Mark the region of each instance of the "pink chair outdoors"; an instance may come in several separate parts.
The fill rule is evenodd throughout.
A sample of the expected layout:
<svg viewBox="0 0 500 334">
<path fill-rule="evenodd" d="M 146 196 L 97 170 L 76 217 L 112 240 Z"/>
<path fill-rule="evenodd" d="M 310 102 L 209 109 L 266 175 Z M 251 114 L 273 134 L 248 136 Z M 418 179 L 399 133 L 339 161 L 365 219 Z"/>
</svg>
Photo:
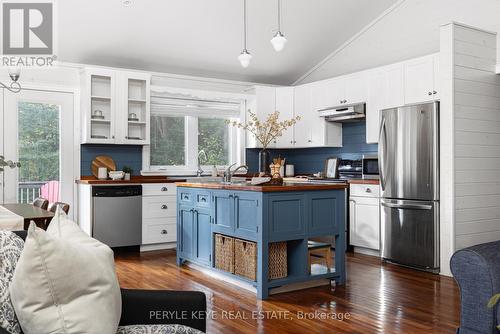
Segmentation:
<svg viewBox="0 0 500 334">
<path fill-rule="evenodd" d="M 40 195 L 51 203 L 54 203 L 59 201 L 59 181 L 49 181 L 49 182 L 45 184 L 41 187 L 41 191 Z"/>
</svg>

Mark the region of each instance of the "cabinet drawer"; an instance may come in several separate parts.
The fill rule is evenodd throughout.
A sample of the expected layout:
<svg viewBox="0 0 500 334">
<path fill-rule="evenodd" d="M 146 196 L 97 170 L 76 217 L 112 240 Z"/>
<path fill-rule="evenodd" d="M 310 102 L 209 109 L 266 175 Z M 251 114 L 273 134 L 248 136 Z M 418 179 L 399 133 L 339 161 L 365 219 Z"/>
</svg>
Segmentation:
<svg viewBox="0 0 500 334">
<path fill-rule="evenodd" d="M 351 184 L 350 187 L 350 196 L 374 197 L 380 197 L 380 186 L 378 185 L 366 184 Z"/>
<path fill-rule="evenodd" d="M 175 196 L 176 192 L 176 187 L 175 183 L 169 183 L 159 184 L 154 183 L 156 184 L 144 184 L 142 185 L 143 191 L 143 196 L 156 196 L 171 195 Z"/>
<path fill-rule="evenodd" d="M 175 242 L 176 240 L 176 225 L 175 221 L 166 221 L 169 223 L 165 223 L 165 220 L 151 220 L 144 222 L 143 229 L 142 244 L 151 244 L 158 243 Z"/>
<path fill-rule="evenodd" d="M 176 217 L 176 196 L 153 196 L 151 197 L 143 197 L 142 202 L 143 219 L 157 218 L 161 218 Z"/>
<path fill-rule="evenodd" d="M 199 207 L 203 207 L 210 208 L 211 206 L 211 202 L 210 193 L 196 193 L 195 195 L 196 205 Z"/>
<path fill-rule="evenodd" d="M 183 189 L 179 191 L 179 200 L 181 204 L 191 204 L 193 201 L 195 195 L 194 194 L 191 189 L 180 188 Z"/>
</svg>

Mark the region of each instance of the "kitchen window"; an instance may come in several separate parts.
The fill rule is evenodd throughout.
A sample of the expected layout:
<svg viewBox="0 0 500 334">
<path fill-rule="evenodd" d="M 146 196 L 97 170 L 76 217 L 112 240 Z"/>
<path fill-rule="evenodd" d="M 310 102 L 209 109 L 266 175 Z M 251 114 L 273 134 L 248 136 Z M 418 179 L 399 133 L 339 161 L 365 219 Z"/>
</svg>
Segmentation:
<svg viewBox="0 0 500 334">
<path fill-rule="evenodd" d="M 228 124 L 226 120 L 239 121 L 244 113 L 244 100 L 203 99 L 157 93 L 153 93 L 151 99 L 151 116 L 150 145 L 144 148 L 144 169 L 154 172 L 159 171 L 169 174 L 194 174 L 198 167 L 198 154 L 202 149 L 207 155 L 207 160 L 202 154 L 200 162 L 204 171 L 209 174 L 213 165 L 224 167 L 234 163 L 243 164 L 244 136 L 241 131 Z"/>
</svg>

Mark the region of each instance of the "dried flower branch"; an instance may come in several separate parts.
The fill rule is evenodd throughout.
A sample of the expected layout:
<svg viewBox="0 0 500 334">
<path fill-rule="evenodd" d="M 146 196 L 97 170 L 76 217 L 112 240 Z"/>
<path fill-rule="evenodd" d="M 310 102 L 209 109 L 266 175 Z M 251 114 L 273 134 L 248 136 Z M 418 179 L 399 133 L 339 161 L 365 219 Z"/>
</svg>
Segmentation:
<svg viewBox="0 0 500 334">
<path fill-rule="evenodd" d="M 266 149 L 272 141 L 279 137 L 281 137 L 286 130 L 296 124 L 301 118 L 299 115 L 291 119 L 282 121 L 279 120 L 280 111 L 276 111 L 268 115 L 267 119 L 264 121 L 259 120 L 255 113 L 249 111 L 250 119 L 248 122 L 244 123 L 233 121 L 227 121 L 227 123 L 235 127 L 248 131 L 253 134 L 260 143 L 263 149 Z"/>
</svg>

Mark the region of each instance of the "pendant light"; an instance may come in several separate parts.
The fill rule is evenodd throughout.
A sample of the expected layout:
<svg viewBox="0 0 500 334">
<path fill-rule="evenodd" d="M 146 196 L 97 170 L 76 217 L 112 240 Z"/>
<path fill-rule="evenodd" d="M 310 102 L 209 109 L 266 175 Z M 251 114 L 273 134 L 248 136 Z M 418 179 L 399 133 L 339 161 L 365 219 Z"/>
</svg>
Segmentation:
<svg viewBox="0 0 500 334">
<path fill-rule="evenodd" d="M 246 0 L 244 0 L 244 29 L 244 47 L 240 55 L 238 57 L 239 62 L 240 60 L 241 66 L 246 69 L 249 65 L 252 58 L 252 55 L 248 52 L 247 47 L 247 23 L 246 4 Z"/>
<path fill-rule="evenodd" d="M 275 51 L 278 52 L 282 51 L 287 41 L 287 39 L 286 39 L 281 31 L 281 0 L 277 0 L 278 2 L 278 30 L 274 36 L 271 40 L 271 44 L 272 44 Z"/>
</svg>

